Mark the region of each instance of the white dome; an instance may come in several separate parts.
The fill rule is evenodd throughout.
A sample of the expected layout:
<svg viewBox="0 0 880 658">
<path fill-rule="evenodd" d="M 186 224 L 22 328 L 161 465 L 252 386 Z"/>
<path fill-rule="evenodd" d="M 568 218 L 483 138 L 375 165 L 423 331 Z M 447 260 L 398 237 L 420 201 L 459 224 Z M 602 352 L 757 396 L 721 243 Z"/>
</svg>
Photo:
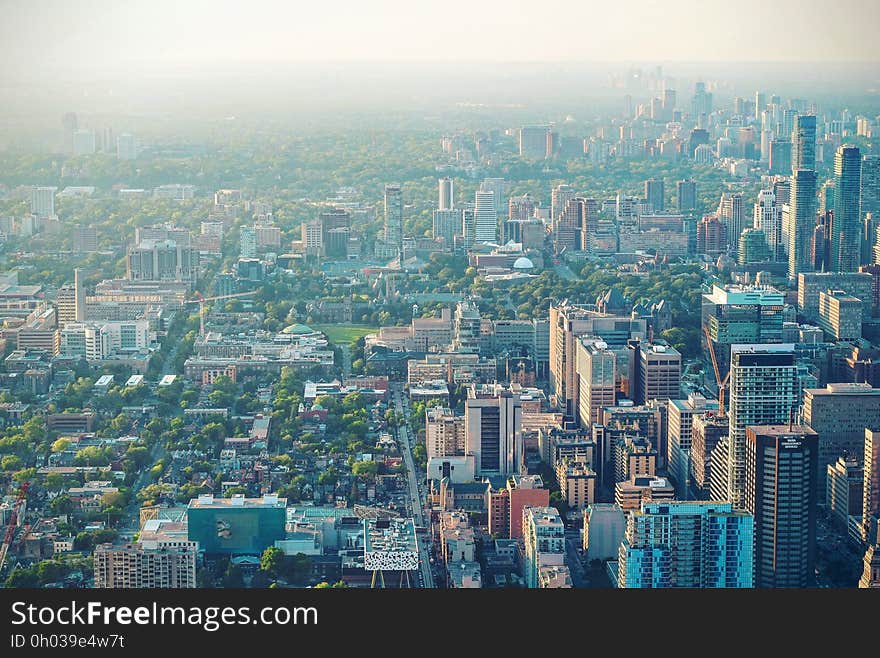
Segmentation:
<svg viewBox="0 0 880 658">
<path fill-rule="evenodd" d="M 519 270 L 532 269 L 534 268 L 534 264 L 529 258 L 525 257 L 520 257 L 513 263 L 513 269 Z"/>
</svg>

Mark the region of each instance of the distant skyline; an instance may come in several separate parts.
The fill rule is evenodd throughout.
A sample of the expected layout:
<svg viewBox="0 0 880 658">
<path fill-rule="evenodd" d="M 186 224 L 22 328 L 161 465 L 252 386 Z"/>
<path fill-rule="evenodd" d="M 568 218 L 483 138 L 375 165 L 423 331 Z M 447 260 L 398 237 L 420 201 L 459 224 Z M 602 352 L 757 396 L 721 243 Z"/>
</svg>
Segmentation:
<svg viewBox="0 0 880 658">
<path fill-rule="evenodd" d="M 0 2 L 0 73 L 20 78 L 65 71 L 87 76 L 129 70 L 132 74 L 208 64 L 232 64 L 280 61 L 471 62 L 722 62 L 880 61 L 880 53 L 874 44 L 876 27 L 880 22 L 880 3 L 869 0 L 839 0 L 832 4 L 810 0 L 741 0 L 736 3 L 707 0 L 577 2 L 557 0 L 489 0 L 481 1 L 449 0 L 428 5 L 399 0 L 352 1 L 303 4 L 269 0 L 243 2 L 194 0 L 144 0 L 120 1 L 4 0 Z"/>
</svg>

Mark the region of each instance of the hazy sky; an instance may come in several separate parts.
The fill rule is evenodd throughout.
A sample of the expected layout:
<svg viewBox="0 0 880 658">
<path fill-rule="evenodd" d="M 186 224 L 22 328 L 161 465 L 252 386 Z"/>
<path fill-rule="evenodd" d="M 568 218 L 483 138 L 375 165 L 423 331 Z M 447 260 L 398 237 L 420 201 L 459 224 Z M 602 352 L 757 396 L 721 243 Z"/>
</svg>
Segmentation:
<svg viewBox="0 0 880 658">
<path fill-rule="evenodd" d="M 491 61 L 612 61 L 621 62 L 718 61 L 879 61 L 876 33 L 880 20 L 880 2 L 873 0 L 591 0 L 271 0 L 0 0 L 0 72 L 31 76 L 72 67 L 84 74 L 128 67 L 134 69 L 274 60 Z"/>
</svg>

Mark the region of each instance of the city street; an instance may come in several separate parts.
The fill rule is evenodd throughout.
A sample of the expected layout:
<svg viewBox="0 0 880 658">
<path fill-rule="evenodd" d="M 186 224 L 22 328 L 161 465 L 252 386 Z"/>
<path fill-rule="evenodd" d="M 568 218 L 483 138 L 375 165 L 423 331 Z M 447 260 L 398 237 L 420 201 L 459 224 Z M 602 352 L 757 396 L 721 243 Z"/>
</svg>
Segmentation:
<svg viewBox="0 0 880 658">
<path fill-rule="evenodd" d="M 413 518 L 416 526 L 427 527 L 419 485 L 420 478 L 415 469 L 411 449 L 412 434 L 406 419 L 407 415 L 403 401 L 403 392 L 398 384 L 391 387 L 395 411 L 399 418 L 405 419 L 398 426 L 398 437 L 399 445 L 407 473 L 407 480 L 410 500 L 408 504 L 409 512 Z M 427 549 L 420 535 L 418 541 L 420 568 L 420 585 L 431 589 L 435 586 Z"/>
</svg>

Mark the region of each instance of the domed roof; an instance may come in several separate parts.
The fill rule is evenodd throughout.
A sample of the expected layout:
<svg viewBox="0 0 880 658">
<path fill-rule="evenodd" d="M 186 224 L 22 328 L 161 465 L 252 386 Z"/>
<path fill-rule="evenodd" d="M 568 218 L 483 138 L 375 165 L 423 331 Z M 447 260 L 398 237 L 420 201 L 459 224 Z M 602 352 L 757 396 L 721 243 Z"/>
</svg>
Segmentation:
<svg viewBox="0 0 880 658">
<path fill-rule="evenodd" d="M 282 330 L 282 333 L 287 334 L 308 334 L 313 333 L 313 329 L 303 324 L 293 324 L 286 327 Z"/>
<path fill-rule="evenodd" d="M 534 264 L 531 259 L 524 256 L 517 258 L 513 265 L 513 269 L 519 270 L 532 269 L 534 268 Z"/>
</svg>

